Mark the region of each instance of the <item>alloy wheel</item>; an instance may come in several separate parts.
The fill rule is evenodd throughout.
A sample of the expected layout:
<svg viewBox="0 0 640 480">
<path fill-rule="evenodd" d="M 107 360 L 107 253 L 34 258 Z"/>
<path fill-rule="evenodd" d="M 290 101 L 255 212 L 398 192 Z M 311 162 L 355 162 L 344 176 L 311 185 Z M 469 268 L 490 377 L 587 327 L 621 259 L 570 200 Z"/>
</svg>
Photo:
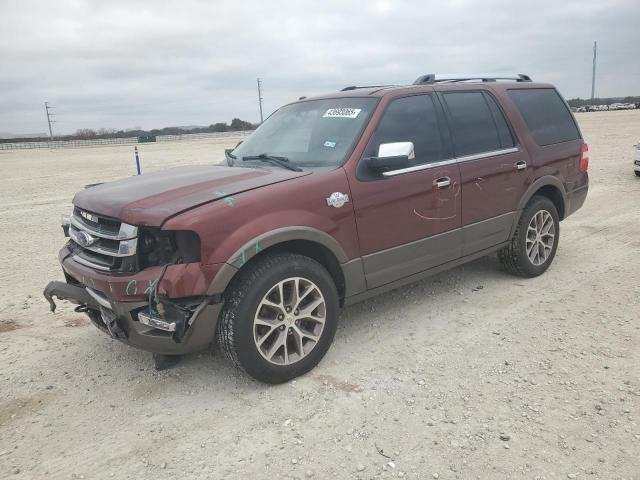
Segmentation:
<svg viewBox="0 0 640 480">
<path fill-rule="evenodd" d="M 526 242 L 526 253 L 531 263 L 537 267 L 545 263 L 549 257 L 553 248 L 555 239 L 555 224 L 551 213 L 546 210 L 540 210 L 533 215 L 530 221 L 527 229 Z"/>
<path fill-rule="evenodd" d="M 279 365 L 289 365 L 297 362 L 308 355 L 317 344 L 323 332 L 326 316 L 326 305 L 324 296 L 318 286 L 310 280 L 300 277 L 292 277 L 280 281 L 270 289 L 258 305 L 254 318 L 253 325 L 254 342 L 259 352 L 267 361 Z"/>
</svg>

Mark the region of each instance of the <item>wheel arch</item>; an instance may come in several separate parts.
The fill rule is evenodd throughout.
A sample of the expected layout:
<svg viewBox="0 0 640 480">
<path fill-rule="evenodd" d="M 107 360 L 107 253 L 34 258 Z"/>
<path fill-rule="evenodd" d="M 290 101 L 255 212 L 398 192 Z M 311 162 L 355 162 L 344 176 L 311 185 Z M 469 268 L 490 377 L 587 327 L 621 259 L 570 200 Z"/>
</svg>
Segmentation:
<svg viewBox="0 0 640 480">
<path fill-rule="evenodd" d="M 327 269 L 335 284 L 342 304 L 347 291 L 348 271 L 346 275 L 342 264 L 349 263 L 349 259 L 339 243 L 333 237 L 326 233 L 310 227 L 287 227 L 265 233 L 247 242 L 231 256 L 227 262 L 223 265 L 214 278 L 209 288 L 209 294 L 214 295 L 223 293 L 236 275 L 250 264 L 267 255 L 280 252 L 298 253 L 310 257 Z"/>
<path fill-rule="evenodd" d="M 523 196 L 518 207 L 521 212 L 534 196 L 543 196 L 549 198 L 554 204 L 558 212 L 559 219 L 562 220 L 565 218 L 567 198 L 564 186 L 560 180 L 552 176 L 546 176 L 538 179 L 529 187 Z"/>
</svg>

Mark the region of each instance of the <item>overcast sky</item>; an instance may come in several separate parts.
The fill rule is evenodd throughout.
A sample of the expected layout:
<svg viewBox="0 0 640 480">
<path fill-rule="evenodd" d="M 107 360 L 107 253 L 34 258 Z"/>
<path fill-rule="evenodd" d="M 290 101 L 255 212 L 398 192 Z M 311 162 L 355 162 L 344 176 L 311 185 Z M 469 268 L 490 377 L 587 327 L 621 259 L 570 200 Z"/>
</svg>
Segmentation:
<svg viewBox="0 0 640 480">
<path fill-rule="evenodd" d="M 640 95 L 640 0 L 631 0 L 437 1 L 414 0 L 351 2 L 347 0 L 303 1 L 252 0 L 218 1 L 136 1 L 0 0 L 0 132 L 26 133 L 47 131 L 43 104 L 44 100 L 57 107 L 54 133 L 70 133 L 79 128 L 151 128 L 179 125 L 205 125 L 238 117 L 251 121 L 259 120 L 255 77 L 263 79 L 265 114 L 302 95 L 320 94 L 354 84 L 411 83 L 418 75 L 435 72 L 525 72 L 537 80 L 554 83 L 567 98 L 590 96 L 592 44 L 597 39 L 599 55 L 596 92 L 598 96 Z"/>
</svg>

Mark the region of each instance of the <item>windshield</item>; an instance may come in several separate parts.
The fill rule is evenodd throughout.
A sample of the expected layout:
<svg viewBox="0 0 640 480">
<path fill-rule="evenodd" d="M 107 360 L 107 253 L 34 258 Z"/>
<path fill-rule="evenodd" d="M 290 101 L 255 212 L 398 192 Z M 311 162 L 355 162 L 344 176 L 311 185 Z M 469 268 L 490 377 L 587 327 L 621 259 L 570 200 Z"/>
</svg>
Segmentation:
<svg viewBox="0 0 640 480">
<path fill-rule="evenodd" d="M 259 128 L 232 152 L 237 166 L 243 159 L 256 161 L 255 157 L 274 156 L 285 158 L 290 164 L 300 167 L 327 167 L 340 165 L 350 151 L 367 121 L 377 102 L 376 98 L 338 98 L 306 101 L 284 106 L 271 115 Z"/>
</svg>

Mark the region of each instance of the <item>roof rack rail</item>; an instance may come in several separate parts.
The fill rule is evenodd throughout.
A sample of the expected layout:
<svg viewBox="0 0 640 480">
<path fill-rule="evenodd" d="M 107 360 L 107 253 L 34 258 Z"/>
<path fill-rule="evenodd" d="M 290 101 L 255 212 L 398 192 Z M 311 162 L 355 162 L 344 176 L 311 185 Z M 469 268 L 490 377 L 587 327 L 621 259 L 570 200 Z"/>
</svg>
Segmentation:
<svg viewBox="0 0 640 480">
<path fill-rule="evenodd" d="M 341 89 L 340 91 L 347 91 L 359 89 L 374 88 L 382 88 L 392 86 L 390 85 L 369 85 L 365 86 L 348 86 Z"/>
<path fill-rule="evenodd" d="M 477 80 L 475 81 L 490 82 L 494 82 L 498 80 L 513 80 L 517 82 L 532 82 L 530 76 L 523 74 L 428 74 L 418 77 L 413 83 L 414 85 L 431 84 L 442 82 L 459 82 Z"/>
</svg>

